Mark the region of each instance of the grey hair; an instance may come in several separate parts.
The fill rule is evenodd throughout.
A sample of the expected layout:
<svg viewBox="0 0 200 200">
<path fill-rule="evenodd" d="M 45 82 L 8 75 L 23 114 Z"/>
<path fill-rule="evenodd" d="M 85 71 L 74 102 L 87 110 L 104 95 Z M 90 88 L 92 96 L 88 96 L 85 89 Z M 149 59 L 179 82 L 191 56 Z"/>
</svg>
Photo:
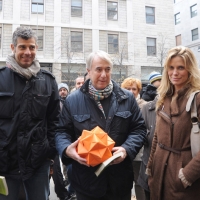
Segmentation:
<svg viewBox="0 0 200 200">
<path fill-rule="evenodd" d="M 34 38 L 37 45 L 37 39 L 38 39 L 36 34 L 31 28 L 27 27 L 20 26 L 22 27 L 19 27 L 14 31 L 12 39 L 12 43 L 16 48 L 17 44 L 17 39 L 20 38 L 27 40 L 31 38 Z"/>
<path fill-rule="evenodd" d="M 108 62 L 111 68 L 113 67 L 113 63 L 109 54 L 103 51 L 100 50 L 90 53 L 86 59 L 86 69 L 91 69 L 92 63 L 95 57 L 96 56 L 97 56 L 107 62 Z"/>
</svg>

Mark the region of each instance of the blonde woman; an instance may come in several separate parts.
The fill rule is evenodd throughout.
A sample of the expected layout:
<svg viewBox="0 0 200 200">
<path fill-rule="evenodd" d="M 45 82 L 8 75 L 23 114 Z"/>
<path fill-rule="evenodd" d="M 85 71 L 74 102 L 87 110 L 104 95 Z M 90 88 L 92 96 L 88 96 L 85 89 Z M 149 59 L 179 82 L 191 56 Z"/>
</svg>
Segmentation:
<svg viewBox="0 0 200 200">
<path fill-rule="evenodd" d="M 147 173 L 149 176 L 149 183 L 151 199 L 156 200 L 167 200 L 172 199 L 179 200 L 198 199 L 200 196 L 200 151 L 193 159 L 191 151 L 190 135 L 192 126 L 191 121 L 191 116 L 190 112 L 186 112 L 186 103 L 190 94 L 195 91 L 200 89 L 200 74 L 195 57 L 190 49 L 182 46 L 179 46 L 171 49 L 168 53 L 164 67 L 164 70 L 160 87 L 158 89 L 159 98 L 157 102 L 156 109 L 157 112 L 156 125 L 150 156 L 147 166 Z M 200 117 L 200 92 L 196 95 L 198 118 Z"/>
<path fill-rule="evenodd" d="M 144 104 L 145 105 L 147 102 L 144 100 L 140 98 L 140 92 L 142 88 L 142 84 L 140 80 L 135 78 L 130 78 L 132 77 L 124 79 L 124 80 L 121 85 L 121 88 L 127 89 L 127 90 L 131 91 L 134 97 L 135 97 L 139 107 L 140 107 L 141 110 Z M 134 181 L 135 183 L 135 191 L 137 200 L 145 200 L 145 194 L 143 188 L 137 183 L 137 179 L 138 179 L 141 162 L 141 158 L 143 154 L 143 147 L 138 154 L 133 162 Z"/>
</svg>

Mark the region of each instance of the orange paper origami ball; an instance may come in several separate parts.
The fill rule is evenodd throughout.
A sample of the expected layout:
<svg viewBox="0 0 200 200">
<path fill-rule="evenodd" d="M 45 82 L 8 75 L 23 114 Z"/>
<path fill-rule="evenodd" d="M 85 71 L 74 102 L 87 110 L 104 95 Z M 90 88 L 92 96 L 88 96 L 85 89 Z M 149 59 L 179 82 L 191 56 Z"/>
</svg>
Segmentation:
<svg viewBox="0 0 200 200">
<path fill-rule="evenodd" d="M 86 158 L 87 162 L 88 165 L 95 166 L 103 162 L 107 159 L 112 156 L 112 155 L 111 151 L 115 144 L 115 142 L 98 126 L 91 130 L 92 131 L 83 130 L 82 134 L 79 139 L 79 142 L 77 148 L 77 152 L 82 158 Z"/>
</svg>

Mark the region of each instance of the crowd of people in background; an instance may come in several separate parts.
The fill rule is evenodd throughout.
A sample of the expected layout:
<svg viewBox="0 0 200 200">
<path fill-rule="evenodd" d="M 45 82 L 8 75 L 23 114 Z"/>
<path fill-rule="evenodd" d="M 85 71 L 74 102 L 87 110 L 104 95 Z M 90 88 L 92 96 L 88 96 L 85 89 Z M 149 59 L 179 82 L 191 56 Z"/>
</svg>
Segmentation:
<svg viewBox="0 0 200 200">
<path fill-rule="evenodd" d="M 86 71 L 84 76 L 78 76 L 74 81 L 74 88 L 69 88 L 66 82 L 57 84 L 54 75 L 40 68 L 40 64 L 36 57 L 37 49 L 37 37 L 33 30 L 27 27 L 19 27 L 14 31 L 11 46 L 12 54 L 7 56 L 6 66 L 0 68 L 0 176 L 5 176 L 9 192 L 7 196 L 0 194 L 0 200 L 48 200 L 50 194 L 49 185 L 50 179 L 53 178 L 55 193 L 60 200 L 131 200 L 133 181 L 135 185 L 136 200 L 180 200 L 197 199 L 200 195 L 200 151 L 193 156 L 190 137 L 192 127 L 195 122 L 198 126 L 200 114 L 200 71 L 193 53 L 189 48 L 181 46 L 170 49 L 166 58 L 163 73 L 154 71 L 149 74 L 149 82 L 147 86 L 142 88 L 142 82 L 137 78 L 131 77 L 124 79 L 121 85 L 112 80 L 113 63 L 109 54 L 100 50 L 90 53 L 86 60 Z M 98 166 L 89 166 L 86 159 L 81 157 L 76 151 L 83 130 L 91 130 L 99 125 L 116 143 L 111 152 L 115 154 L 121 152 L 122 156 L 115 159 L 98 177 L 94 174 Z M 190 95 L 195 95 L 197 117 L 191 120 L 191 111 L 185 110 Z"/>
</svg>

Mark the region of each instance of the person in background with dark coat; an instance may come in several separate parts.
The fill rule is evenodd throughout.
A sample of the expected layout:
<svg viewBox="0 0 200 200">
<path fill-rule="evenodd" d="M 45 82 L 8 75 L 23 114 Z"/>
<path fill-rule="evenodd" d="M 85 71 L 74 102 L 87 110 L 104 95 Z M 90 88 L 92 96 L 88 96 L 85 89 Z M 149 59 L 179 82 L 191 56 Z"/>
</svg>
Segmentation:
<svg viewBox="0 0 200 200">
<path fill-rule="evenodd" d="M 157 89 L 160 85 L 162 77 L 162 75 L 158 72 L 154 71 L 152 72 L 151 72 L 149 76 L 149 80 L 150 84 L 149 83 L 146 87 L 145 86 L 142 90 L 141 98 L 145 100 L 146 101 L 153 101 L 157 95 Z"/>
<path fill-rule="evenodd" d="M 142 115 L 145 121 L 145 122 L 147 129 L 147 140 L 144 144 L 143 156 L 142 157 L 142 163 L 141 161 L 139 176 L 137 182 L 144 190 L 145 194 L 145 198 L 146 200 L 150 200 L 150 193 L 148 185 L 148 176 L 144 173 L 146 172 L 146 168 L 150 154 L 152 143 L 154 133 L 155 129 L 156 121 L 156 115 L 155 108 L 157 100 L 158 97 L 156 96 L 154 100 L 149 102 L 143 106 L 142 111 Z"/>
<path fill-rule="evenodd" d="M 135 78 L 130 77 L 125 79 L 124 80 L 121 85 L 121 88 L 127 89 L 127 90 L 131 91 L 134 96 L 135 97 L 139 107 L 140 107 L 141 110 L 143 107 L 147 102 L 144 100 L 140 98 L 140 92 L 142 88 L 142 84 L 140 80 Z M 141 158 L 143 154 L 143 149 L 142 147 L 140 151 L 137 155 L 133 162 L 133 169 L 134 175 L 135 189 L 136 199 L 139 200 L 145 200 L 145 196 L 144 191 L 141 187 L 137 182 L 137 178 L 138 179 L 141 162 Z"/>
<path fill-rule="evenodd" d="M 70 200 L 71 198 L 71 196 L 68 191 L 65 185 L 64 178 L 63 180 L 63 175 L 61 170 L 60 159 L 58 153 L 55 157 L 54 161 L 52 165 L 52 172 L 51 176 L 52 176 L 54 182 L 54 186 L 55 192 L 60 200 Z M 63 105 L 64 102 L 69 92 L 69 88 L 67 84 L 65 83 L 60 83 L 59 85 L 58 83 L 58 88 L 60 99 L 60 109 L 62 109 Z"/>
<path fill-rule="evenodd" d="M 59 93 L 60 99 L 60 108 L 62 109 L 64 102 L 69 93 L 69 86 L 65 83 L 60 83 L 58 86 Z M 62 163 L 63 170 L 63 174 L 65 179 L 64 182 L 64 183 L 66 187 L 69 183 L 68 181 L 67 170 L 66 166 L 63 164 Z"/>
<path fill-rule="evenodd" d="M 145 142 L 146 128 L 139 108 L 136 101 L 131 92 L 120 88 L 114 81 L 111 81 L 111 73 L 113 64 L 109 55 L 103 51 L 97 51 L 90 54 L 86 61 L 87 69 L 90 79 L 87 80 L 80 89 L 70 94 L 64 103 L 63 109 L 61 113 L 58 128 L 56 132 L 56 146 L 59 153 L 62 158 L 63 164 L 72 163 L 72 185 L 76 192 L 77 198 L 79 200 L 108 200 L 112 199 L 119 200 L 131 200 L 131 190 L 133 186 L 133 177 L 132 162 L 135 157 Z M 115 147 L 111 150 L 115 153 L 122 152 L 124 155 L 113 161 L 112 165 L 108 166 L 98 177 L 94 173 L 99 166 L 92 167 L 87 165 L 86 159 L 82 158 L 77 154 L 76 149 L 78 143 L 78 139 L 82 133 L 83 130 L 91 130 L 96 127 L 97 125 L 106 132 L 115 142 Z"/>
<path fill-rule="evenodd" d="M 60 83 L 59 85 L 58 83 L 58 88 L 60 100 L 60 105 L 61 111 L 65 100 L 67 97 L 69 93 L 69 86 L 65 83 Z"/>
<path fill-rule="evenodd" d="M 64 182 L 66 187 L 68 184 L 68 193 L 69 193 L 66 199 L 64 200 L 72 200 L 76 199 L 76 195 L 74 190 L 70 183 L 71 182 L 70 179 L 72 178 L 71 175 L 71 164 L 67 166 L 63 164 L 62 167 L 63 165 L 63 172 L 65 175 L 65 180 Z M 60 98 L 61 111 L 62 110 L 64 102 L 67 97 L 69 93 L 69 88 L 67 84 L 65 83 L 60 83 L 58 86 Z"/>
<path fill-rule="evenodd" d="M 13 34 L 11 48 L 13 53 L 7 56 L 6 62 L 6 66 L 0 69 L 0 176 L 5 176 L 9 192 L 8 196 L 0 195 L 0 200 L 13 200 L 18 197 L 21 184 L 22 181 L 26 195 L 26 199 L 33 200 L 47 200 L 49 193 L 49 173 L 51 160 L 53 160 L 56 154 L 55 141 L 55 127 L 58 122 L 59 110 L 59 98 L 57 84 L 54 77 L 50 72 L 40 69 L 39 61 L 36 58 L 37 46 L 37 37 L 30 27 L 18 27 Z"/>
</svg>

